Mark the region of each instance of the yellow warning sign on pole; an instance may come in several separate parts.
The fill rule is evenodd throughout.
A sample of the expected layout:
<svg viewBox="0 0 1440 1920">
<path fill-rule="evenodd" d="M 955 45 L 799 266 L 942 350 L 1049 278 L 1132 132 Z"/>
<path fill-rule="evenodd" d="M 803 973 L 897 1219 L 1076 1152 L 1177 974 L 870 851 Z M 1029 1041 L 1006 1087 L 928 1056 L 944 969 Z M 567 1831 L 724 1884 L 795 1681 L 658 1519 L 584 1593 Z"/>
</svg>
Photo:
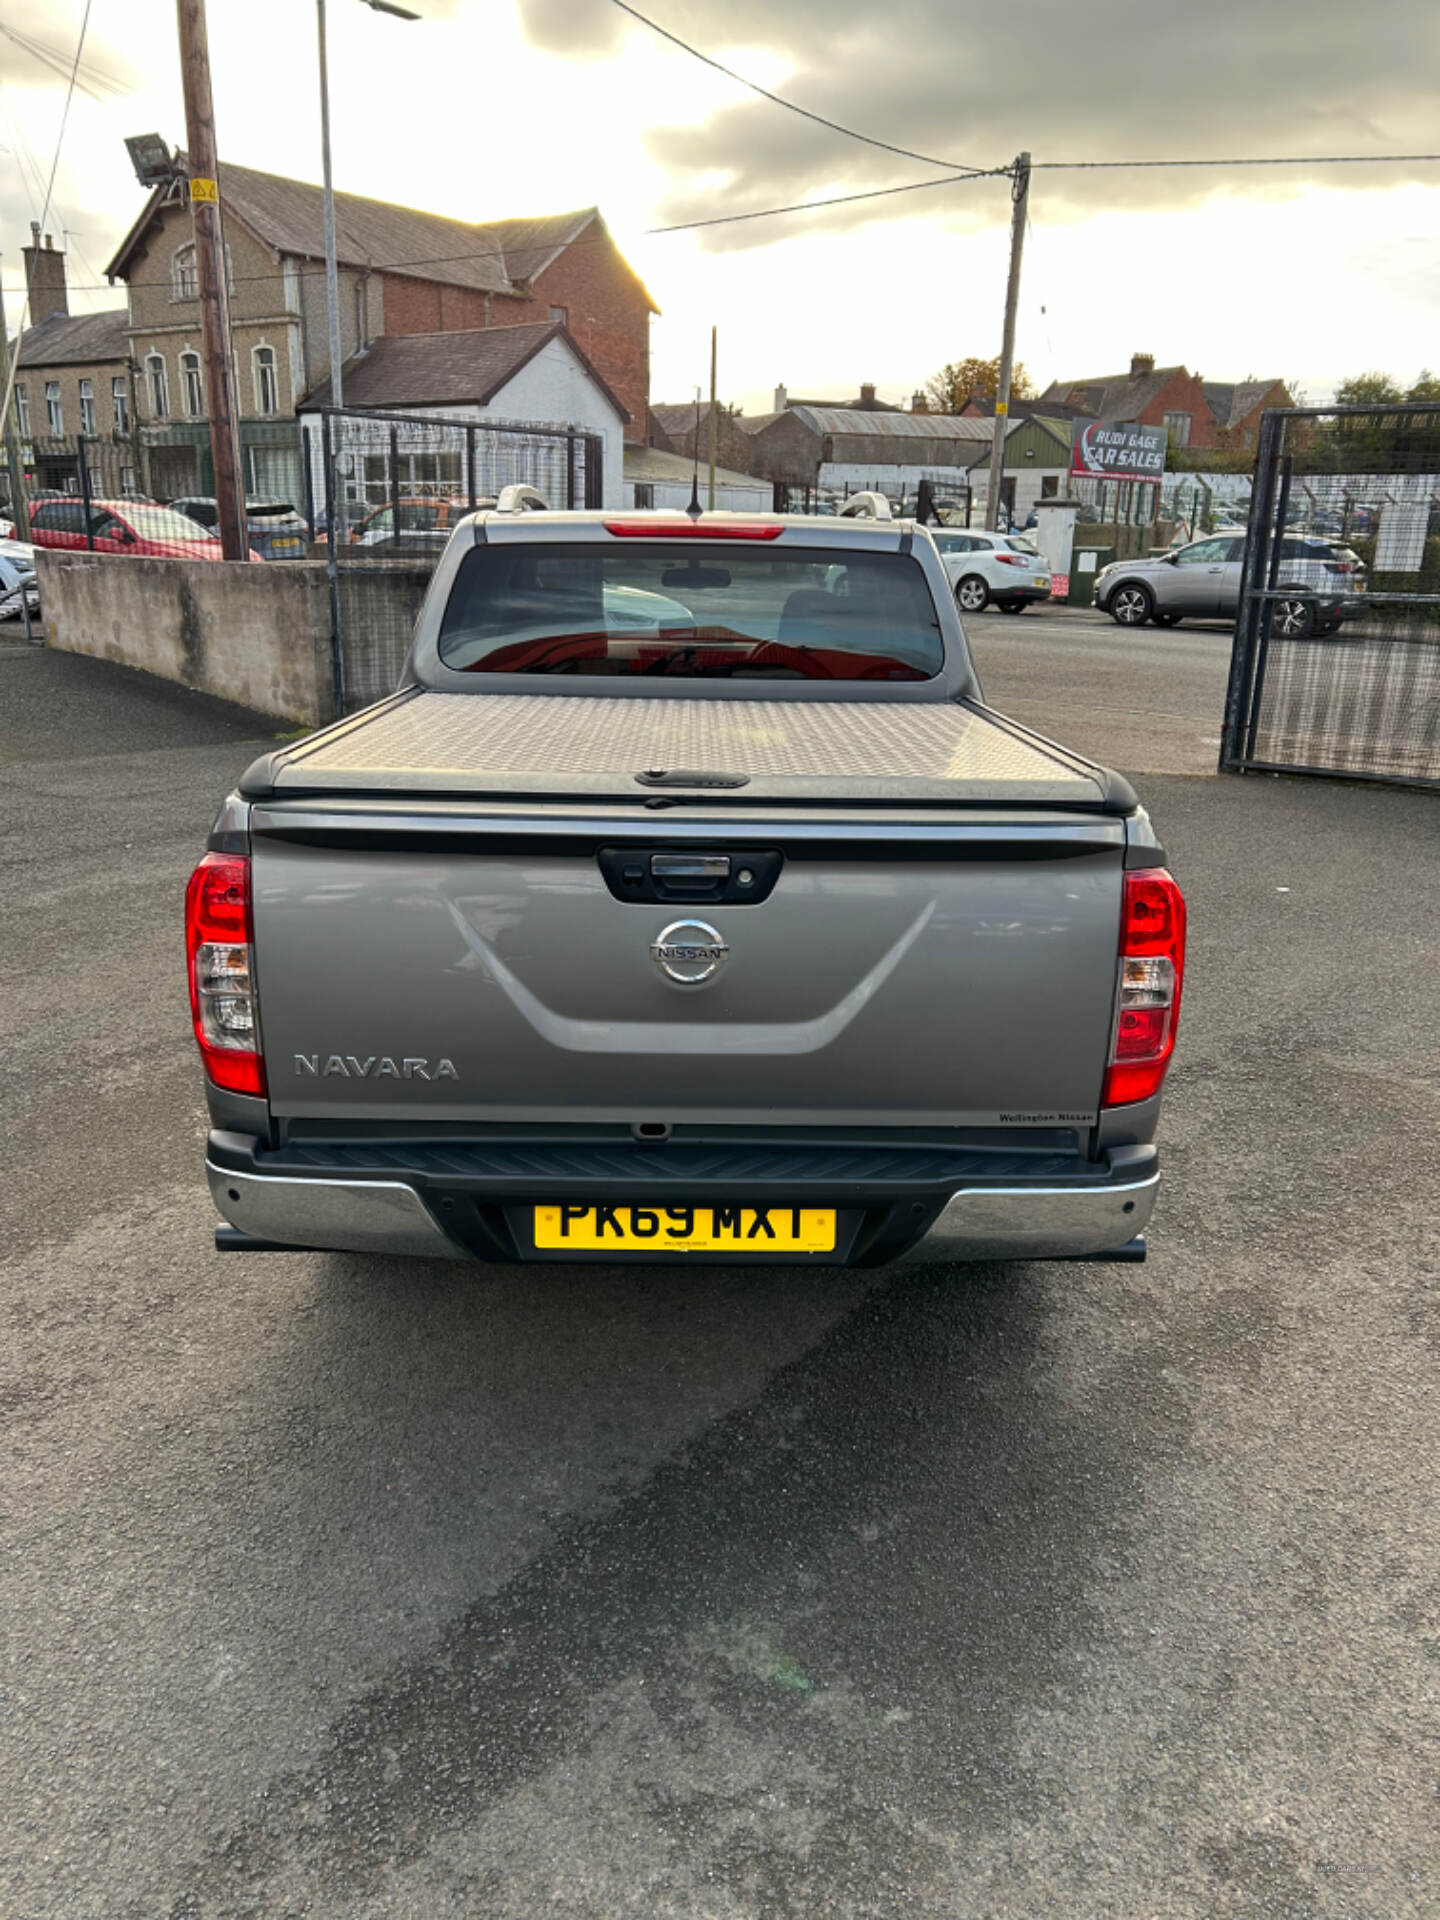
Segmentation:
<svg viewBox="0 0 1440 1920">
<path fill-rule="evenodd" d="M 219 197 L 217 182 L 213 179 L 192 177 L 189 184 L 191 202 L 218 203 Z"/>
</svg>

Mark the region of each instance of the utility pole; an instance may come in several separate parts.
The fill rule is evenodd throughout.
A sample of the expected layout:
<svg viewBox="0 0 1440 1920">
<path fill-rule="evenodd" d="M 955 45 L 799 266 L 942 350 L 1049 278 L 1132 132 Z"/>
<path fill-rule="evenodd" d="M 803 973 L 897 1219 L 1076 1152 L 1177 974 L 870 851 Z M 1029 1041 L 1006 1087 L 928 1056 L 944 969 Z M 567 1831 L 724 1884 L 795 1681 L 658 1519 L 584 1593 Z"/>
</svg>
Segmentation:
<svg viewBox="0 0 1440 1920">
<path fill-rule="evenodd" d="M 326 20 L 326 0 L 317 0 L 325 249 L 329 347 L 330 406 L 338 408 L 343 405 L 342 376 L 343 349 L 341 331 L 331 151 Z"/>
<path fill-rule="evenodd" d="M 204 0 L 176 0 L 190 171 L 189 187 L 195 242 L 212 459 L 223 558 L 242 561 L 249 557 L 241 479 L 228 291 L 219 200 L 217 151 L 207 43 Z"/>
<path fill-rule="evenodd" d="M 29 523 L 22 449 L 17 426 L 14 403 L 6 407 L 4 441 L 7 460 L 10 491 L 10 513 L 15 529 L 15 537 L 22 542 L 29 540 Z M 14 383 L 10 378 L 10 355 L 3 300 L 0 295 L 0 382 L 7 400 L 11 399 Z M 19 339 L 14 352 L 19 355 Z"/>
<path fill-rule="evenodd" d="M 1012 176 L 1012 214 L 1009 269 L 1002 346 L 997 386 L 990 467 L 988 517 L 991 531 L 1001 528 L 1005 443 L 1009 419 L 1016 322 L 1023 245 L 1027 214 L 1031 155 L 1024 151 L 1017 157 Z"/>
<path fill-rule="evenodd" d="M 712 324 L 710 383 L 709 439 L 708 462 L 709 469 L 708 506 L 712 512 L 716 505 L 717 405 L 717 328 Z"/>
</svg>

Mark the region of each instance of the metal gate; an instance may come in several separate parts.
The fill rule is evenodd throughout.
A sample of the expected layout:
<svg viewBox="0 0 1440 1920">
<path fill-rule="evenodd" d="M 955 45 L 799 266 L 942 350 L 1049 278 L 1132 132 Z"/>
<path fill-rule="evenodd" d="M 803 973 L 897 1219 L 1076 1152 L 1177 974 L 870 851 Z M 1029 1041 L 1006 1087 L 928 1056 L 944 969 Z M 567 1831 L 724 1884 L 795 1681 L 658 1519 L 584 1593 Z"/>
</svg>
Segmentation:
<svg viewBox="0 0 1440 1920">
<path fill-rule="evenodd" d="M 595 508 L 603 505 L 603 442 L 600 436 L 560 425 L 467 420 L 428 414 L 325 408 L 317 425 L 307 422 L 304 509 L 327 556 L 330 583 L 336 712 L 354 711 L 394 690 L 409 648 L 413 627 L 433 569 L 456 521 L 478 506 L 492 505 L 505 486 L 525 483 L 538 489 L 554 508 Z"/>
<path fill-rule="evenodd" d="M 1440 789 L 1440 404 L 1402 403 L 1382 407 L 1278 410 L 1263 415 L 1252 491 L 1241 594 L 1222 737 L 1221 770 L 1307 773 Z"/>
</svg>

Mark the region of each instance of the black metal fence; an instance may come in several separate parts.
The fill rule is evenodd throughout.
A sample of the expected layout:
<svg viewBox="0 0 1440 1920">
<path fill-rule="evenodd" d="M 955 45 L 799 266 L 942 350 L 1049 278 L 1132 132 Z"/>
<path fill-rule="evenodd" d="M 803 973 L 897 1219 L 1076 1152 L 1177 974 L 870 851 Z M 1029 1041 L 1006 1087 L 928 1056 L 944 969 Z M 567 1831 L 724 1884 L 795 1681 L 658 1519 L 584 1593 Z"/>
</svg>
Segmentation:
<svg viewBox="0 0 1440 1920">
<path fill-rule="evenodd" d="M 1412 403 L 1379 408 L 1297 409 L 1264 414 L 1258 450 L 1220 761 L 1222 771 L 1286 771 L 1440 788 L 1440 405 Z"/>
<path fill-rule="evenodd" d="M 449 418 L 426 414 L 327 409 L 306 423 L 304 510 L 330 562 L 337 709 L 351 712 L 393 690 L 409 647 L 413 625 L 435 564 L 456 521 L 477 507 L 494 506 L 506 486 L 532 485 L 557 509 L 602 506 L 604 441 L 577 428 Z"/>
</svg>

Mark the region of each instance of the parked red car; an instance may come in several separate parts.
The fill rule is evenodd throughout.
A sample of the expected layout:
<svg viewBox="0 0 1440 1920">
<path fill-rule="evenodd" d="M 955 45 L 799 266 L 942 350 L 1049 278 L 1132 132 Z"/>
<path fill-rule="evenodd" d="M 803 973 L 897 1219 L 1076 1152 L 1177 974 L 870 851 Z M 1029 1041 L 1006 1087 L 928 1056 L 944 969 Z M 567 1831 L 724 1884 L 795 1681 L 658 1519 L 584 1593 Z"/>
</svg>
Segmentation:
<svg viewBox="0 0 1440 1920">
<path fill-rule="evenodd" d="M 90 503 L 89 512 L 94 551 L 142 556 L 221 560 L 223 555 L 219 537 L 178 511 L 149 502 L 96 500 Z M 31 540 L 36 546 L 82 550 L 88 546 L 85 503 L 76 497 L 38 501 L 30 510 Z M 258 560 L 262 557 L 252 550 L 248 558 Z"/>
</svg>

